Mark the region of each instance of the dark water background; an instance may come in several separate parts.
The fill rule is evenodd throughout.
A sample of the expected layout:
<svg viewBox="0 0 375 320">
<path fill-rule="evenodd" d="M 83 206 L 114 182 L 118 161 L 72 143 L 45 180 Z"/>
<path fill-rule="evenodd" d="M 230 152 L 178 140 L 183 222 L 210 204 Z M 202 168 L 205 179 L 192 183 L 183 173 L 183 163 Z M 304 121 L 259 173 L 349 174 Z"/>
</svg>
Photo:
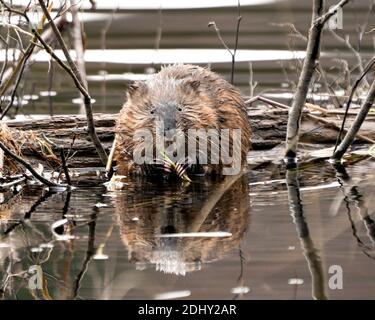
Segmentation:
<svg viewBox="0 0 375 320">
<path fill-rule="evenodd" d="M 156 185 L 150 182 L 129 181 L 121 191 L 110 191 L 95 177 L 81 176 L 78 188 L 69 193 L 50 193 L 38 185 L 0 194 L 0 295 L 7 299 L 128 299 L 151 298 L 224 299 L 344 299 L 375 298 L 375 246 L 374 207 L 374 161 L 368 160 L 347 168 L 346 174 L 337 171 L 328 163 L 315 164 L 288 175 L 289 187 L 280 164 L 253 170 L 229 184 L 218 181 L 198 180 L 189 185 L 169 184 Z M 233 46 L 236 7 L 186 10 L 117 11 L 107 33 L 106 44 L 107 49 L 154 49 L 158 26 L 163 25 L 159 49 L 178 48 L 221 48 L 213 30 L 208 30 L 207 23 L 215 19 L 229 45 Z M 271 23 L 293 22 L 303 34 L 308 30 L 310 1 L 280 1 L 264 5 L 243 7 L 239 49 L 287 50 L 290 39 L 286 30 L 276 27 Z M 276 54 L 270 61 L 253 61 L 254 80 L 258 82 L 257 92 L 270 89 L 277 93 L 292 92 L 292 82 L 298 78 L 292 62 L 281 61 Z M 96 100 L 95 112 L 117 112 L 122 104 L 126 81 L 123 76 L 117 76 L 117 80 L 103 81 L 89 80 L 90 91 Z M 27 103 L 21 113 L 48 113 L 50 100 L 39 93 L 48 89 L 47 63 L 35 63 L 28 72 L 22 93 L 39 95 L 36 101 Z M 51 90 L 57 93 L 52 99 L 54 113 L 78 113 L 78 106 L 71 102 L 78 95 L 70 80 L 55 66 Z M 87 63 L 88 76 L 94 76 L 105 70 L 108 74 L 119 75 L 129 72 L 143 74 L 160 65 L 148 63 L 142 64 L 98 62 Z M 97 12 L 85 24 L 88 50 L 101 48 L 101 32 L 112 15 L 113 9 Z M 363 23 L 369 5 L 368 1 L 354 1 L 344 18 L 344 29 L 357 44 L 357 27 Z M 323 51 L 331 56 L 322 58 L 328 67 L 334 57 L 346 57 L 351 64 L 350 51 L 341 43 L 335 43 L 329 35 L 324 38 Z M 245 95 L 249 92 L 249 62 L 238 62 L 235 81 Z M 44 290 L 29 290 L 30 266 L 41 265 L 44 277 Z M 332 290 L 329 286 L 330 266 L 340 266 L 343 272 L 343 290 Z M 364 58 L 373 52 L 373 35 L 365 33 L 361 48 Z M 230 63 L 213 63 L 207 61 L 211 68 L 229 79 Z M 176 234 L 199 233 L 197 237 L 170 237 Z M 304 50 L 304 43 L 294 38 L 296 50 Z M 332 77 L 338 70 L 333 67 L 326 70 Z M 371 30 L 373 20 L 369 19 L 367 29 Z M 63 219 L 64 225 L 53 225 Z M 295 181 L 299 181 L 299 197 Z"/>
</svg>

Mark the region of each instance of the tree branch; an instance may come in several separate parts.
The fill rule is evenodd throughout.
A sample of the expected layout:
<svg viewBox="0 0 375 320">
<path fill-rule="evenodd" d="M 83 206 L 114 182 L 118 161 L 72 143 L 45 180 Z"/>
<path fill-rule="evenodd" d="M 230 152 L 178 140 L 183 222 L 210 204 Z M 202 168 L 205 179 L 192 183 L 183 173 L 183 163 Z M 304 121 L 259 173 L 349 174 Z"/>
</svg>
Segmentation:
<svg viewBox="0 0 375 320">
<path fill-rule="evenodd" d="M 334 149 L 334 153 L 335 152 L 339 144 L 341 139 L 342 133 L 344 130 L 345 124 L 349 111 L 354 94 L 356 91 L 359 85 L 371 68 L 374 66 L 375 62 L 375 57 L 370 60 L 370 61 L 367 65 L 358 79 L 357 79 L 352 88 L 347 102 L 345 112 L 342 123 L 336 142 Z"/>
<path fill-rule="evenodd" d="M 306 99 L 311 80 L 315 70 L 317 61 L 320 53 L 320 43 L 323 24 L 319 23 L 316 23 L 317 19 L 322 15 L 324 4 L 324 0 L 313 0 L 313 10 L 311 23 L 311 27 L 309 31 L 307 47 L 306 52 L 306 56 L 304 60 L 301 74 L 298 83 L 296 92 L 293 98 L 288 120 L 286 143 L 286 150 L 285 154 L 287 158 L 293 161 L 295 160 L 299 137 L 298 138 L 299 133 L 303 107 Z"/>
<path fill-rule="evenodd" d="M 77 85 L 76 79 L 80 85 L 77 86 L 80 91 L 84 97 L 84 102 L 88 128 L 88 133 L 94 145 L 103 164 L 106 165 L 108 157 L 96 133 L 93 119 L 93 115 L 91 102 L 91 98 L 87 91 L 87 87 L 85 86 L 80 73 L 70 56 L 69 51 L 62 37 L 60 32 L 56 26 L 48 11 L 47 7 L 45 5 L 43 0 L 38 0 L 39 3 L 46 17 L 49 22 L 51 27 L 55 34 L 57 40 L 60 45 L 69 66 L 72 72 L 69 72 L 70 75 L 74 74 L 73 79 Z M 40 40 L 40 38 L 37 39 Z"/>
<path fill-rule="evenodd" d="M 23 159 L 12 152 L 0 141 L 0 147 L 4 152 L 5 155 L 11 158 L 17 162 L 21 164 L 38 180 L 44 184 L 49 187 L 66 187 L 66 185 L 63 185 L 50 181 L 42 176 L 33 169 L 32 166 Z"/>
<path fill-rule="evenodd" d="M 309 32 L 306 53 L 301 74 L 298 81 L 297 90 L 293 98 L 292 104 L 288 120 L 285 155 L 288 160 L 295 161 L 297 150 L 302 112 L 306 99 L 311 80 L 317 66 L 320 52 L 320 46 L 322 31 L 325 23 L 341 8 L 351 0 L 342 0 L 337 5 L 330 9 L 327 13 L 323 14 L 324 0 L 313 0 L 313 9 L 311 22 L 311 26 Z"/>
<path fill-rule="evenodd" d="M 324 25 L 330 18 L 336 14 L 337 14 L 338 10 L 342 9 L 350 0 L 341 0 L 339 3 L 334 6 L 331 7 L 324 15 L 319 18 L 315 20 L 314 24 L 320 24 Z"/>
<path fill-rule="evenodd" d="M 356 135 L 365 119 L 373 104 L 375 99 L 375 79 L 374 79 L 371 86 L 365 101 L 362 106 L 361 109 L 344 138 L 334 153 L 332 158 L 335 160 L 340 160 L 349 147 L 353 142 L 356 136 Z"/>
</svg>

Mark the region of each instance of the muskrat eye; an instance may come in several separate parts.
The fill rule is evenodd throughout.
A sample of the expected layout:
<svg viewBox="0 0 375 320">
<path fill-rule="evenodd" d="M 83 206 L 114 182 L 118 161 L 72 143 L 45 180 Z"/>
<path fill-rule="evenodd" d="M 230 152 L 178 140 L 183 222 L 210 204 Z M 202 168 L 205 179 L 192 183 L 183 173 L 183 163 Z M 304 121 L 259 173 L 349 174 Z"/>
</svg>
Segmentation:
<svg viewBox="0 0 375 320">
<path fill-rule="evenodd" d="M 182 111 L 182 107 L 178 107 L 177 109 L 178 111 Z"/>
</svg>

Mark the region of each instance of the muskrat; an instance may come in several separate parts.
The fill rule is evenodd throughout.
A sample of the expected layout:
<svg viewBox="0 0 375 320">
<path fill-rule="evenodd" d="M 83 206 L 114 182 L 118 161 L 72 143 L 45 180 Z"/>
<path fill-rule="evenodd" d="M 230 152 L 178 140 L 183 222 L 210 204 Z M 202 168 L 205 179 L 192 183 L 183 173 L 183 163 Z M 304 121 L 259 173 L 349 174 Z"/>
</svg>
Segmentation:
<svg viewBox="0 0 375 320">
<path fill-rule="evenodd" d="M 240 166 L 246 162 L 246 156 L 250 148 L 251 129 L 247 116 L 245 104 L 238 90 L 217 74 L 205 68 L 193 65 L 177 64 L 162 68 L 160 72 L 151 76 L 145 81 L 138 81 L 130 85 L 127 95 L 127 99 L 119 114 L 115 129 L 116 138 L 114 159 L 117 163 L 117 174 L 126 175 L 137 172 L 147 175 L 158 172 L 163 167 L 160 154 L 157 150 L 157 136 L 161 134 L 156 125 L 163 123 L 162 135 L 170 131 L 175 132 L 173 139 L 177 136 L 184 138 L 193 130 L 198 130 L 218 133 L 220 139 L 216 140 L 210 136 L 206 137 L 207 149 L 203 150 L 200 146 L 186 157 L 182 157 L 176 160 L 176 163 L 183 163 L 187 166 L 190 173 L 210 173 L 223 174 L 223 168 L 229 168 L 228 162 L 222 161 L 223 146 L 228 147 L 228 153 Z M 144 156 L 148 147 L 151 152 L 152 161 L 142 164 L 134 160 L 134 156 L 137 152 Z M 137 136 L 136 132 L 148 130 L 154 139 L 146 146 L 144 137 Z M 214 159 L 214 151 L 220 154 L 220 160 L 210 161 Z M 200 157 L 204 153 L 209 160 L 204 163 Z M 169 155 L 176 156 L 176 144 Z M 227 140 L 223 138 L 220 133 L 227 131 Z M 239 135 L 234 135 L 235 129 L 241 129 Z M 186 151 L 188 144 L 185 140 L 182 144 Z M 196 148 L 199 139 L 195 137 L 194 143 Z"/>
</svg>

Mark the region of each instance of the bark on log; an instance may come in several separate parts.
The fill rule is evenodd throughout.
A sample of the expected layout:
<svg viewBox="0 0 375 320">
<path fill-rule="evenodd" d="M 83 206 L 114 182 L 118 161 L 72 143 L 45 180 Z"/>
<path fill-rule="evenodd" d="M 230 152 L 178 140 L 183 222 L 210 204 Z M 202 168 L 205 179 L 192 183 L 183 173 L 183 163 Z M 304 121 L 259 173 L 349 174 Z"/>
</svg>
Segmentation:
<svg viewBox="0 0 375 320">
<path fill-rule="evenodd" d="M 32 130 L 36 133 L 43 134 L 57 145 L 64 147 L 65 150 L 69 150 L 74 136 L 75 136 L 75 141 L 71 151 L 76 154 L 68 162 L 70 167 L 83 167 L 102 166 L 99 158 L 91 141 L 88 140 L 86 121 L 85 115 L 70 115 L 68 116 L 55 116 L 52 118 L 20 120 L 10 120 L 5 122 L 9 128 L 21 130 Z M 265 150 L 270 149 L 285 141 L 287 121 L 288 115 L 286 110 L 258 106 L 249 110 L 249 117 L 253 132 L 252 144 L 254 150 Z M 338 133 L 337 129 L 327 127 L 327 126 L 307 119 L 303 115 L 300 142 L 310 143 L 322 145 L 334 145 Z M 98 136 L 108 154 L 114 138 L 114 127 L 117 114 L 94 114 L 94 120 Z M 360 132 L 371 139 L 375 139 L 375 117 L 369 117 L 364 124 Z M 29 145 L 25 144 L 22 148 L 24 156 L 33 158 L 33 150 Z M 339 126 L 342 118 L 337 115 L 325 117 Z M 355 117 L 350 117 L 347 126 L 351 124 Z M 58 151 L 56 147 L 56 155 Z"/>
</svg>

